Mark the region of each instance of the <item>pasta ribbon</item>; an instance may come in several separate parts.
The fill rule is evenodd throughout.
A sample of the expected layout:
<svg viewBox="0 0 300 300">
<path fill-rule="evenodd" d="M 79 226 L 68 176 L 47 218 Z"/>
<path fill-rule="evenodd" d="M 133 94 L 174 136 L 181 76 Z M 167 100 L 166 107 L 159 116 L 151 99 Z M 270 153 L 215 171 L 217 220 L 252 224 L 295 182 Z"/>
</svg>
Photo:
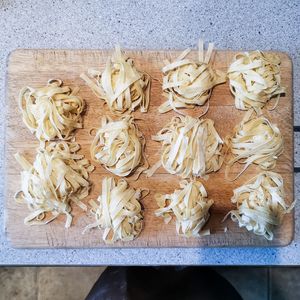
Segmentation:
<svg viewBox="0 0 300 300">
<path fill-rule="evenodd" d="M 82 122 L 81 113 L 83 112 L 85 105 L 84 101 L 77 94 L 79 90 L 77 87 L 72 90 L 69 86 L 63 86 L 63 82 L 57 78 L 52 80 L 49 80 L 47 86 L 37 89 L 29 87 L 25 87 L 20 91 L 19 98 L 19 105 L 22 112 L 24 123 L 36 137 L 40 141 L 50 141 L 55 139 L 66 140 L 70 139 L 74 130 L 78 128 L 82 128 Z"/>
<path fill-rule="evenodd" d="M 55 219 L 61 214 L 66 215 L 66 219 L 65 228 L 70 227 L 72 221 L 71 208 L 72 201 L 84 210 L 87 210 L 86 204 L 80 202 L 89 194 L 90 184 L 88 178 L 94 167 L 81 155 L 76 153 L 80 148 L 78 144 L 63 141 L 55 143 L 51 143 L 45 148 L 40 148 L 37 153 L 34 163 L 32 164 L 26 160 L 23 156 L 18 153 L 14 156 L 23 169 L 21 173 L 21 191 L 15 195 L 16 202 L 26 203 L 31 213 L 25 218 L 24 223 L 27 225 L 43 225 L 48 223 Z M 45 215 L 48 213 L 52 213 L 50 218 Z"/>
<path fill-rule="evenodd" d="M 160 195 L 161 194 L 156 195 L 156 200 L 160 208 L 155 211 L 155 215 L 159 217 L 164 217 L 165 223 L 169 223 L 172 218 L 172 214 L 174 214 L 176 218 L 176 230 L 178 235 L 188 237 L 196 237 L 209 234 L 209 231 L 205 232 L 200 232 L 203 227 L 209 218 L 209 210 L 214 201 L 212 200 L 207 200 L 207 193 L 202 183 L 198 181 L 187 181 L 185 180 L 180 183 L 180 189 L 176 190 L 172 194 Z"/>
<path fill-rule="evenodd" d="M 228 174 L 231 167 L 237 162 L 245 165 L 241 172 L 232 180 L 234 180 L 240 176 L 251 164 L 258 164 L 262 170 L 268 170 L 273 169 L 276 165 L 277 158 L 283 153 L 284 145 L 283 138 L 279 129 L 276 125 L 271 123 L 266 117 L 262 116 L 258 117 L 253 114 L 253 110 L 249 110 L 240 124 L 238 124 L 234 130 L 233 136 L 228 136 L 225 140 L 229 153 L 226 158 L 225 161 L 227 165 L 225 172 L 227 180 L 228 178 Z"/>
<path fill-rule="evenodd" d="M 280 59 L 276 54 L 268 53 L 264 53 L 260 51 L 255 51 L 251 52 L 246 52 L 237 54 L 234 59 L 228 70 L 228 76 L 230 84 L 230 89 L 235 98 L 235 105 L 237 109 L 246 110 L 253 108 L 260 115 L 261 110 L 271 98 L 275 97 L 276 101 L 274 107 L 274 109 L 277 105 L 281 94 L 285 93 L 285 88 L 281 86 Z"/>
<path fill-rule="evenodd" d="M 116 121 L 114 121 L 108 117 L 102 117 L 101 127 L 98 130 L 91 146 L 91 155 L 94 160 L 100 162 L 107 170 L 116 175 L 123 177 L 130 175 L 135 169 L 138 175 L 148 167 L 140 164 L 148 165 L 143 153 L 143 149 L 145 146 L 145 139 L 134 122 L 133 117 L 127 115 Z"/>
<path fill-rule="evenodd" d="M 203 106 L 208 100 L 210 98 L 213 87 L 219 84 L 226 82 L 226 74 L 218 70 L 214 70 L 210 61 L 213 50 L 213 43 L 209 44 L 206 54 L 204 52 L 204 46 L 203 41 L 199 40 L 198 61 L 194 61 L 185 57 L 190 53 L 191 49 L 187 49 L 180 54 L 173 62 L 167 60 L 165 61 L 166 65 L 162 69 L 163 75 L 163 94 L 168 100 L 159 107 L 159 112 L 164 113 L 173 109 L 178 112 L 177 108 L 193 108 L 197 105 Z"/>
<path fill-rule="evenodd" d="M 236 204 L 237 208 L 236 210 L 231 210 L 224 218 L 225 220 L 229 214 L 233 221 L 238 223 L 240 227 L 244 227 L 249 231 L 253 231 L 254 234 L 262 236 L 269 240 L 272 240 L 274 235 L 272 231 L 274 227 L 280 225 L 285 214 L 290 212 L 293 208 L 295 203 L 293 203 L 289 206 L 284 199 L 285 197 L 282 177 L 277 173 L 267 171 L 269 172 L 263 172 L 254 177 L 246 184 L 239 187 L 234 190 L 234 194 L 231 200 L 232 203 Z"/>
<path fill-rule="evenodd" d="M 117 46 L 113 55 L 107 62 L 104 71 L 102 72 L 92 69 L 88 70 L 88 75 L 84 74 L 80 76 L 87 84 L 95 94 L 96 96 L 105 101 L 109 108 L 114 113 L 121 113 L 135 111 L 138 106 L 142 112 L 148 112 L 150 93 L 150 76 L 146 73 L 140 72 L 135 68 L 133 60 L 122 55 L 119 45 Z"/>
<path fill-rule="evenodd" d="M 142 208 L 139 201 L 144 197 L 142 194 L 145 190 L 141 189 L 136 190 L 128 185 L 125 179 L 121 179 L 117 181 L 111 177 L 105 177 L 102 182 L 102 192 L 98 199 L 98 204 L 91 200 L 92 212 L 96 218 L 96 222 L 87 226 L 83 232 L 89 229 L 97 227 L 104 229 L 103 240 L 107 243 L 113 243 L 120 240 L 123 241 L 130 241 L 136 238 L 142 230 L 143 226 L 143 221 Z M 146 190 L 147 193 L 150 192 Z"/>
<path fill-rule="evenodd" d="M 223 162 L 223 157 L 221 151 L 223 142 L 214 127 L 214 122 L 209 119 L 204 119 L 200 120 L 189 116 L 181 116 L 177 117 L 173 117 L 170 123 L 168 124 L 155 135 L 152 139 L 162 143 L 161 160 L 145 173 L 149 176 L 151 176 L 161 164 L 170 174 L 176 174 L 184 178 L 199 177 L 203 177 L 207 174 L 218 171 L 220 169 Z"/>
</svg>

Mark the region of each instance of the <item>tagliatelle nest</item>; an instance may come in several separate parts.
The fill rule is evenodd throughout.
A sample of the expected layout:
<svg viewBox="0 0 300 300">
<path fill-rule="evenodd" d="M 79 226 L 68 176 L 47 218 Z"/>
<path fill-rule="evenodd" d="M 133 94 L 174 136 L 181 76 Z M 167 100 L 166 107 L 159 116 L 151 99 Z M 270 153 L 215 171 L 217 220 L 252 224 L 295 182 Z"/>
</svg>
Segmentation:
<svg viewBox="0 0 300 300">
<path fill-rule="evenodd" d="M 185 57 L 190 53 L 191 49 L 187 49 L 181 54 L 171 63 L 166 60 L 166 64 L 163 68 L 162 71 L 164 75 L 163 80 L 163 93 L 168 100 L 159 107 L 159 112 L 164 113 L 173 110 L 177 111 L 177 108 L 194 108 L 195 105 L 204 105 L 209 98 L 210 98 L 213 87 L 226 81 L 226 74 L 218 70 L 214 70 L 210 61 L 213 49 L 213 45 L 211 42 L 204 57 L 204 48 L 203 41 L 199 41 L 199 56 L 198 61 L 194 61 Z"/>
<path fill-rule="evenodd" d="M 223 163 L 223 157 L 221 151 L 223 142 L 214 127 L 214 122 L 209 119 L 204 119 L 200 120 L 189 116 L 182 116 L 178 117 L 173 117 L 170 123 L 151 138 L 156 141 L 162 142 L 161 160 L 150 169 L 147 171 L 147 175 L 151 176 L 161 164 L 170 174 L 176 174 L 184 178 L 199 177 L 203 177 L 207 174 L 218 171 Z"/>
<path fill-rule="evenodd" d="M 143 199 L 142 192 L 146 190 L 138 189 L 136 190 L 128 185 L 128 183 L 123 179 L 118 180 L 117 182 L 111 177 L 105 177 L 102 182 L 102 193 L 98 198 L 98 204 L 91 200 L 92 212 L 95 216 L 96 222 L 87 226 L 83 232 L 83 234 L 86 230 L 97 227 L 104 229 L 103 240 L 107 243 L 113 243 L 119 240 L 124 241 L 130 241 L 136 238 L 142 230 L 143 226 L 143 221 L 142 208 L 139 200 Z"/>
<path fill-rule="evenodd" d="M 41 225 L 46 224 L 55 219 L 61 214 L 65 214 L 67 219 L 65 226 L 67 229 L 71 224 L 72 220 L 71 209 L 71 203 L 73 202 L 85 210 L 87 209 L 84 203 L 80 202 L 89 194 L 90 184 L 88 180 L 89 174 L 93 170 L 93 166 L 83 156 L 76 153 L 80 148 L 77 143 L 61 142 L 49 144 L 46 148 L 40 149 L 38 151 L 33 165 L 26 160 L 23 156 L 18 153 L 14 156 L 24 170 L 21 173 L 21 182 L 22 184 L 21 191 L 16 194 L 15 199 L 21 203 L 26 203 L 32 212 L 25 218 L 24 223 L 27 225 Z M 52 213 L 51 217 L 47 217 L 47 213 Z"/>
<path fill-rule="evenodd" d="M 35 136 L 41 141 L 49 141 L 58 138 L 62 140 L 66 140 L 70 138 L 73 131 L 78 128 L 82 128 L 82 121 L 81 114 L 84 108 L 84 101 L 80 97 L 76 95 L 79 89 L 77 88 L 72 89 L 68 86 L 63 86 L 62 80 L 49 80 L 47 86 L 37 89 L 26 87 L 20 91 L 19 100 L 20 109 L 22 110 L 23 120 L 26 125 Z"/>
<path fill-rule="evenodd" d="M 187 237 L 195 237 L 202 235 L 209 234 L 209 231 L 201 234 L 200 232 L 203 227 L 209 218 L 209 209 L 214 202 L 211 200 L 207 200 L 207 193 L 202 183 L 198 181 L 182 181 L 180 184 L 180 190 L 175 190 L 173 194 L 160 195 L 156 195 L 156 200 L 160 208 L 155 211 L 155 216 L 162 216 L 167 224 L 172 218 L 172 214 L 174 214 L 176 218 L 176 230 L 179 235 Z"/>
<path fill-rule="evenodd" d="M 257 164 L 262 170 L 269 170 L 275 167 L 278 157 L 282 154 L 284 147 L 283 138 L 279 129 L 276 125 L 271 123 L 267 118 L 262 116 L 258 117 L 253 114 L 253 111 L 249 110 L 246 114 L 241 123 L 235 128 L 233 136 L 225 138 L 225 142 L 228 148 L 229 154 L 226 159 L 226 164 L 227 164 L 225 172 L 227 179 L 230 168 L 237 162 L 245 165 L 242 170 L 233 180 L 240 176 L 251 164 Z"/>
<path fill-rule="evenodd" d="M 264 107 L 271 98 L 276 97 L 275 109 L 281 94 L 285 93 L 285 88 L 281 86 L 280 59 L 277 55 L 270 53 L 264 53 L 260 51 L 255 51 L 251 52 L 246 52 L 237 54 L 229 68 L 228 73 L 228 77 L 230 81 L 230 87 L 231 91 L 235 97 L 235 107 L 242 110 L 247 110 L 253 107 L 257 113 L 260 113 L 262 108 Z"/>
<path fill-rule="evenodd" d="M 112 112 L 117 113 L 123 113 L 127 111 L 135 111 L 138 106 L 142 112 L 147 112 L 149 106 L 150 88 L 150 76 L 147 74 L 139 71 L 135 68 L 133 60 L 122 55 L 120 47 L 116 46 L 114 55 L 107 62 L 104 72 L 93 70 L 88 70 L 88 76 L 84 74 L 80 76 L 100 99 L 104 100 Z"/>
<path fill-rule="evenodd" d="M 143 153 L 145 144 L 145 140 L 142 134 L 138 129 L 134 121 L 133 117 L 127 116 L 123 116 L 120 120 L 114 121 L 108 117 L 102 117 L 101 127 L 98 130 L 91 146 L 91 155 L 94 160 L 100 162 L 107 170 L 116 175 L 123 177 L 130 175 L 135 169 L 138 175 L 148 167 L 143 165 L 148 165 Z"/>
<path fill-rule="evenodd" d="M 285 203 L 285 197 L 282 177 L 278 174 L 273 172 L 262 172 L 246 184 L 234 190 L 234 194 L 231 201 L 237 205 L 237 209 L 229 212 L 233 221 L 239 223 L 239 227 L 245 227 L 249 231 L 253 231 L 255 234 L 263 236 L 269 240 L 273 240 L 273 227 L 281 224 L 284 214 L 288 213 L 294 208 L 294 202 L 290 206 Z"/>
</svg>

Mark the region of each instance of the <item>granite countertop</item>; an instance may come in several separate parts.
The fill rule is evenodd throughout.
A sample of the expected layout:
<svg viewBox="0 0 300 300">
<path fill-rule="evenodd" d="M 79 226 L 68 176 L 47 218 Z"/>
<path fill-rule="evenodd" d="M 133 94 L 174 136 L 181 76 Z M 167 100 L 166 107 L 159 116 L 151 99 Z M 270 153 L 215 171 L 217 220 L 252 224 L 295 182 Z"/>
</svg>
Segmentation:
<svg viewBox="0 0 300 300">
<path fill-rule="evenodd" d="M 300 41 L 299 37 L 300 19 L 299 0 L 287 1 L 194 1 L 190 0 L 162 1 L 158 0 L 146 1 L 94 1 L 22 0 L 16 1 L 0 0 L 0 36 L 1 106 L 5 106 L 5 77 L 7 58 L 11 50 L 18 48 L 111 48 L 118 43 L 124 48 L 141 49 L 183 49 L 187 47 L 194 47 L 200 36 L 207 41 L 213 41 L 218 49 L 270 49 L 288 52 L 293 61 L 294 75 L 294 99 L 295 125 L 300 125 Z M 63 249 L 48 250 L 12 249 L 6 240 L 4 232 L 3 198 L 4 184 L 2 175 L 0 182 L 0 220 L 1 224 L 0 239 L 0 265 L 12 264 L 99 265 L 127 265 L 186 264 L 217 265 L 221 264 L 234 265 L 252 264 L 259 265 L 300 265 L 300 204 L 296 204 L 295 239 L 289 246 L 281 248 L 249 248 L 137 249 Z M 300 167 L 300 132 L 295 138 L 295 165 Z M 300 195 L 300 174 L 295 174 L 295 195 Z M 4 123 L 5 114 L 2 108 L 0 137 L 3 141 L 5 132 Z M 4 147 L 3 142 L 0 147 L 0 170 L 3 175 Z"/>
</svg>

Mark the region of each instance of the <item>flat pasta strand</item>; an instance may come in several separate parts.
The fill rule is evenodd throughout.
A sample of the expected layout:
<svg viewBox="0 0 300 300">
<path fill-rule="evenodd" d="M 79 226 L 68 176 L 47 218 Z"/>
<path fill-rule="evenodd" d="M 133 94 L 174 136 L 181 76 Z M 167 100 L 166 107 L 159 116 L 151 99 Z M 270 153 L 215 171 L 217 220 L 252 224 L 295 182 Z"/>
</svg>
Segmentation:
<svg viewBox="0 0 300 300">
<path fill-rule="evenodd" d="M 180 189 L 176 190 L 171 194 L 162 195 L 158 194 L 156 196 L 156 200 L 159 207 L 155 212 L 156 217 L 163 217 L 166 223 L 170 222 L 174 214 L 176 218 L 176 230 L 178 235 L 186 237 L 196 237 L 209 234 L 209 231 L 201 232 L 202 229 L 210 217 L 209 210 L 214 201 L 212 200 L 207 200 L 207 193 L 202 183 L 198 181 L 187 181 L 185 180 L 180 183 Z"/>
<path fill-rule="evenodd" d="M 150 76 L 146 73 L 139 71 L 135 68 L 133 60 L 122 55 L 119 45 L 117 46 L 113 55 L 107 62 L 106 66 L 103 72 L 92 69 L 88 71 L 88 75 L 84 74 L 80 76 L 83 79 L 96 95 L 96 96 L 105 101 L 109 108 L 114 113 L 134 112 L 139 106 L 141 112 L 148 112 L 150 93 Z"/>
<path fill-rule="evenodd" d="M 286 89 L 281 86 L 280 58 L 277 55 L 269 53 L 264 53 L 260 51 L 254 51 L 252 52 L 246 52 L 237 54 L 234 59 L 228 70 L 228 76 L 230 84 L 230 89 L 235 98 L 235 105 L 237 109 L 246 110 L 253 108 L 260 115 L 261 110 L 271 98 L 275 97 L 276 101 L 274 107 L 275 109 L 281 94 L 285 93 Z"/>
<path fill-rule="evenodd" d="M 135 189 L 129 186 L 125 179 L 121 179 L 117 181 L 111 177 L 105 177 L 102 182 L 102 192 L 98 199 L 98 203 L 91 201 L 90 203 L 92 207 L 92 212 L 96 219 L 96 222 L 90 224 L 84 229 L 83 233 L 92 228 L 98 227 L 104 230 L 103 237 L 104 243 L 113 243 L 119 241 L 131 241 L 139 235 L 143 227 L 143 217 L 141 205 L 139 201 L 143 198 L 143 189 Z"/>
<path fill-rule="evenodd" d="M 270 122 L 267 118 L 262 116 L 258 117 L 253 113 L 253 110 L 249 110 L 240 124 L 238 124 L 234 130 L 233 136 L 226 137 L 225 142 L 228 148 L 228 154 L 225 159 L 226 166 L 225 173 L 226 178 L 228 179 L 229 172 L 232 166 L 236 163 L 244 164 L 244 168 L 242 170 L 233 180 L 237 178 L 252 164 L 257 164 L 262 170 L 272 170 L 276 165 L 277 158 L 282 154 L 284 147 L 284 143 L 283 138 L 279 129 L 276 125 Z"/>
<path fill-rule="evenodd" d="M 22 112 L 24 123 L 36 137 L 40 141 L 50 141 L 56 139 L 67 140 L 73 137 L 72 132 L 78 128 L 82 128 L 82 120 L 81 115 L 84 109 L 85 105 L 84 101 L 77 94 L 78 88 L 71 89 L 69 86 L 63 86 L 63 82 L 57 78 L 53 80 L 49 80 L 47 86 L 36 89 L 29 87 L 25 87 L 20 91 L 19 98 L 19 106 Z"/>
<path fill-rule="evenodd" d="M 164 113 L 173 109 L 178 112 L 177 108 L 193 108 L 197 105 L 203 106 L 208 100 L 210 98 L 213 87 L 219 84 L 226 82 L 226 74 L 218 70 L 214 70 L 210 62 L 214 44 L 210 43 L 207 51 L 204 57 L 204 48 L 203 41 L 199 41 L 199 46 L 198 61 L 194 61 L 185 57 L 190 53 L 190 49 L 187 49 L 172 62 L 166 61 L 166 65 L 162 69 L 163 75 L 163 95 L 168 99 L 159 108 L 159 112 Z"/>
<path fill-rule="evenodd" d="M 225 216 L 224 220 L 230 215 L 232 220 L 238 223 L 240 227 L 245 227 L 248 231 L 252 231 L 254 234 L 262 236 L 268 240 L 272 240 L 274 236 L 273 231 L 274 226 L 279 226 L 282 222 L 283 216 L 288 213 L 293 209 L 295 202 L 290 205 L 286 204 L 282 177 L 277 173 L 267 171 L 259 174 L 253 178 L 246 184 L 239 187 L 234 190 L 234 194 L 231 200 L 232 203 L 236 204 L 237 208 L 236 210 L 232 210 Z"/>
<path fill-rule="evenodd" d="M 147 161 L 144 156 L 145 139 L 134 122 L 133 117 L 127 115 L 116 121 L 114 121 L 108 117 L 102 117 L 101 127 L 97 131 L 91 146 L 91 156 L 93 160 L 98 162 L 104 166 L 110 172 L 118 176 L 125 177 L 136 171 L 137 176 L 147 168 Z"/>
<path fill-rule="evenodd" d="M 61 214 L 66 215 L 66 219 L 65 228 L 70 227 L 72 221 L 71 208 L 71 202 L 73 202 L 85 210 L 88 208 L 81 201 L 88 195 L 91 183 L 88 181 L 89 173 L 93 171 L 93 166 L 81 155 L 76 153 L 80 148 L 78 144 L 61 141 L 56 143 L 51 143 L 45 148 L 40 148 L 37 153 L 35 160 L 33 164 L 29 163 L 23 156 L 18 153 L 14 156 L 24 170 L 21 173 L 21 181 L 22 185 L 21 190 L 15 196 L 16 201 L 22 203 L 26 203 L 29 209 L 32 213 L 24 219 L 25 225 L 43 225 L 48 223 L 55 219 Z M 50 217 L 45 216 L 50 213 Z"/>
<path fill-rule="evenodd" d="M 177 174 L 183 178 L 202 177 L 212 172 L 216 172 L 220 169 L 223 162 L 223 156 L 221 152 L 223 142 L 214 127 L 214 122 L 209 119 L 204 119 L 200 120 L 189 116 L 181 116 L 177 117 L 173 117 L 170 123 L 168 124 L 154 136 L 151 138 L 154 140 L 162 143 L 161 156 L 161 160 L 145 173 L 150 177 L 161 164 L 170 174 Z"/>
</svg>

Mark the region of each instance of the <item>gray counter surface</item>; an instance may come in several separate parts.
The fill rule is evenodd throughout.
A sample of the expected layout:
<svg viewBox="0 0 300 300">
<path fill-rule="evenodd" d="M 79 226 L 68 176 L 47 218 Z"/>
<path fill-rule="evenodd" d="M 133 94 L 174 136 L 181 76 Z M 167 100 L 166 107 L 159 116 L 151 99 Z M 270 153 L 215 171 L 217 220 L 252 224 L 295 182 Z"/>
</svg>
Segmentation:
<svg viewBox="0 0 300 300">
<path fill-rule="evenodd" d="M 299 30 L 300 26 L 299 1 L 190 1 L 155 0 L 151 1 L 112 1 L 66 1 L 0 0 L 0 38 L 1 106 L 5 106 L 5 77 L 7 57 L 11 51 L 17 48 L 111 48 L 118 43 L 124 48 L 141 49 L 182 49 L 195 46 L 200 36 L 207 41 L 213 41 L 218 49 L 232 49 L 236 50 L 257 49 L 287 51 L 293 60 L 294 76 L 295 125 L 300 125 L 300 107 L 299 103 L 300 89 L 300 47 Z M 261 265 L 300 265 L 300 206 L 296 206 L 295 240 L 288 247 L 278 248 L 251 248 L 159 249 L 48 249 L 38 250 L 12 249 L 6 240 L 4 232 L 3 200 L 4 183 L 3 178 L 0 182 L 0 220 L 1 224 L 0 239 L 0 264 L 29 264 L 38 265 L 43 264 L 68 265 L 129 265 L 186 264 L 217 265 L 221 264 L 236 265 L 250 264 Z M 295 165 L 300 166 L 299 152 L 300 148 L 300 133 L 295 138 Z M 300 174 L 295 175 L 295 193 L 299 198 L 300 186 Z M 0 149 L 0 170 L 3 175 L 4 147 L 2 142 Z M 2 141 L 5 133 L 4 122 L 4 109 L 2 109 L 0 138 Z"/>
</svg>

